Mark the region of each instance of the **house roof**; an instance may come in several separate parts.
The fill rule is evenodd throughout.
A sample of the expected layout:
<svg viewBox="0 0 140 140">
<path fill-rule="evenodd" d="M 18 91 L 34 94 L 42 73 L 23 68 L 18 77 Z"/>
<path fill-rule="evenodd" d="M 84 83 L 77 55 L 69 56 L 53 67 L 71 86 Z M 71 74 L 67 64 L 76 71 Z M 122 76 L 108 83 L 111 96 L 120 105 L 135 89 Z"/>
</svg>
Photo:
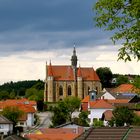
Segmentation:
<svg viewBox="0 0 140 140">
<path fill-rule="evenodd" d="M 112 111 L 113 110 L 106 110 L 103 114 L 104 120 L 108 121 L 112 119 L 113 116 Z"/>
<path fill-rule="evenodd" d="M 85 103 L 87 102 L 88 103 L 90 98 L 89 95 L 87 96 L 80 102 Z"/>
<path fill-rule="evenodd" d="M 106 101 L 112 104 L 116 104 L 115 103 L 119 104 L 128 103 L 130 101 L 127 99 L 109 99 Z"/>
<path fill-rule="evenodd" d="M 72 140 L 76 138 L 76 137 L 80 135 L 77 134 L 67 133 L 60 134 L 62 133 L 56 133 L 52 134 L 29 134 L 24 137 L 31 139 L 29 140 Z"/>
<path fill-rule="evenodd" d="M 20 109 L 26 113 L 32 113 L 36 112 L 35 108 L 32 106 L 36 105 L 36 102 L 35 101 L 31 101 L 31 103 L 29 100 L 25 99 L 16 99 L 18 100 L 14 99 L 14 100 L 11 99 L 9 100 L 10 99 L 3 101 L 0 102 L 0 109 L 2 109 L 9 106 L 16 106 L 20 108 L 18 109 Z"/>
<path fill-rule="evenodd" d="M 0 105 L 5 104 L 3 106 L 8 105 L 11 104 L 9 105 L 22 104 L 34 106 L 37 104 L 36 101 L 31 101 L 25 98 L 21 98 L 23 99 L 8 99 L 4 101 L 0 101 Z"/>
<path fill-rule="evenodd" d="M 117 93 L 116 95 L 114 94 L 117 100 L 118 99 L 129 99 L 129 100 L 133 98 L 135 97 L 133 96 L 138 96 L 136 94 L 132 93 Z"/>
<path fill-rule="evenodd" d="M 113 109 L 114 107 L 109 103 L 105 100 L 101 99 L 97 99 L 99 100 L 89 102 L 89 104 L 90 108 L 97 109 L 104 108 Z"/>
<path fill-rule="evenodd" d="M 0 124 L 13 124 L 13 122 L 9 120 L 5 117 L 1 115 L 0 116 Z"/>
<path fill-rule="evenodd" d="M 100 96 L 104 96 L 102 95 L 106 94 L 106 92 L 115 98 L 115 95 L 112 93 L 107 91 L 105 92 L 101 92 L 97 94 L 97 97 L 98 99 L 102 97 Z"/>
<path fill-rule="evenodd" d="M 134 111 L 135 114 L 140 117 L 140 111 Z"/>
<path fill-rule="evenodd" d="M 133 84 L 122 84 L 117 87 L 115 88 L 107 88 L 106 90 L 113 93 L 135 93 L 139 91 L 140 91 L 140 89 L 136 88 Z"/>
<path fill-rule="evenodd" d="M 134 87 L 132 84 L 122 84 L 116 88 L 115 91 L 116 92 L 132 92 L 132 91 Z"/>
<path fill-rule="evenodd" d="M 83 111 L 87 111 L 88 109 L 88 102 L 85 102 L 81 104 L 82 108 Z"/>
<path fill-rule="evenodd" d="M 55 77 L 54 78 L 54 80 L 61 80 L 59 81 L 63 80 L 61 81 L 66 80 L 70 80 L 68 81 L 74 80 L 74 76 L 72 67 L 71 66 L 61 65 L 62 66 L 51 65 L 51 70 L 50 70 L 50 66 L 48 66 L 48 75 L 50 75 L 50 71 L 51 71 L 51 76 Z M 98 76 L 92 67 L 90 68 L 91 67 L 87 68 L 89 67 L 85 68 L 80 68 L 80 75 L 82 76 L 83 80 L 87 81 L 92 80 L 96 81 L 100 81 L 100 80 Z M 79 72 L 78 73 L 79 75 Z"/>
</svg>

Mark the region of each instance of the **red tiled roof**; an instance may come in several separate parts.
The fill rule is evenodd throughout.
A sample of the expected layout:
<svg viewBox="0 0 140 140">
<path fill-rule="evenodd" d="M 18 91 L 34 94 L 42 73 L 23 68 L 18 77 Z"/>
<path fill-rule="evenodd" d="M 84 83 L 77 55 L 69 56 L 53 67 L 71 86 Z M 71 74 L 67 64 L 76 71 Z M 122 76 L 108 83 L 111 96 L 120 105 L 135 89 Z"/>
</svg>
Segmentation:
<svg viewBox="0 0 140 140">
<path fill-rule="evenodd" d="M 53 76 L 52 66 L 51 65 L 51 61 L 50 64 L 48 67 L 48 76 Z"/>
<path fill-rule="evenodd" d="M 59 133 L 55 134 L 56 133 L 52 134 L 29 134 L 24 137 L 31 139 L 29 140 L 74 140 L 77 136 L 78 138 L 78 134 L 66 133 L 63 134 Z"/>
<path fill-rule="evenodd" d="M 82 110 L 85 111 L 89 110 L 88 109 L 88 102 L 86 102 L 82 103 L 81 107 L 82 105 Z"/>
<path fill-rule="evenodd" d="M 137 91 L 140 90 L 140 89 L 135 88 L 134 85 L 130 84 L 122 84 L 117 87 L 110 90 L 112 91 L 110 92 L 115 93 L 132 93 Z"/>
<path fill-rule="evenodd" d="M 107 101 L 112 104 L 117 103 L 128 103 L 130 101 L 127 99 L 108 99 Z"/>
<path fill-rule="evenodd" d="M 52 70 L 52 74 L 54 78 L 54 80 L 74 80 L 74 76 L 72 67 L 70 66 L 53 66 L 51 65 Z M 81 73 L 83 80 L 87 81 L 89 80 L 100 81 L 98 76 L 94 70 L 93 68 L 79 68 L 81 69 Z M 50 75 L 50 68 L 48 65 L 48 75 Z"/>
<path fill-rule="evenodd" d="M 90 95 L 87 96 L 81 101 L 82 103 L 87 102 L 89 102 L 89 98 L 90 100 L 89 96 Z"/>
<path fill-rule="evenodd" d="M 113 116 L 112 111 L 113 110 L 107 110 L 102 114 L 104 115 L 104 119 L 107 121 L 111 120 Z"/>
<path fill-rule="evenodd" d="M 109 103 L 105 100 L 101 99 L 98 100 L 89 102 L 90 108 L 99 109 L 100 108 L 104 108 L 113 109 L 114 107 Z"/>
<path fill-rule="evenodd" d="M 15 100 L 11 100 L 1 101 L 0 104 L 0 109 L 2 109 L 9 106 L 16 106 L 20 108 L 18 109 L 20 109 L 26 113 L 33 113 L 37 111 L 35 109 L 32 105 L 35 104 L 35 102 L 31 102 L 31 103 L 30 105 L 30 100 L 28 105 L 27 103 L 26 105 L 25 101 L 29 101 L 25 99 L 17 99 L 19 100 L 13 99 Z"/>
<path fill-rule="evenodd" d="M 76 133 L 79 134 L 83 133 L 84 129 L 81 127 L 80 127 L 77 129 L 82 131 L 76 131 L 76 128 L 41 128 L 40 131 L 44 134 L 66 134 L 67 133 L 76 134 Z M 81 128 L 82 128 L 82 129 L 81 130 Z M 77 132 L 78 132 L 79 133 L 77 133 Z"/>
<path fill-rule="evenodd" d="M 140 111 L 134 111 L 135 114 L 140 117 Z"/>
<path fill-rule="evenodd" d="M 20 109 L 26 113 L 35 113 L 36 112 L 35 108 L 30 105 L 15 105 L 19 107 L 19 109 Z"/>
</svg>

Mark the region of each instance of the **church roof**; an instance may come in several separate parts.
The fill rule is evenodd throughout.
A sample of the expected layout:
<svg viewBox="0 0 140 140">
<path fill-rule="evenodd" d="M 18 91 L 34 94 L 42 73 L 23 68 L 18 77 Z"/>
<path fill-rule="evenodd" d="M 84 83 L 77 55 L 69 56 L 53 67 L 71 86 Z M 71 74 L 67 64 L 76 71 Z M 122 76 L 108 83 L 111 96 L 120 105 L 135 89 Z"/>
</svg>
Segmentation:
<svg viewBox="0 0 140 140">
<path fill-rule="evenodd" d="M 54 65 L 51 65 L 51 72 L 52 72 L 51 74 L 54 78 L 54 80 L 61 80 L 59 81 L 63 80 L 61 81 L 66 80 L 74 80 L 74 76 L 72 67 L 70 66 L 62 65 L 58 66 Z M 83 80 L 86 81 L 100 81 L 99 77 L 98 76 L 92 67 L 91 68 L 89 67 L 82 68 L 81 66 L 80 71 L 81 69 L 81 75 Z M 50 72 L 48 69 L 48 74 L 49 76 Z M 50 68 L 49 65 L 48 68 Z"/>
</svg>

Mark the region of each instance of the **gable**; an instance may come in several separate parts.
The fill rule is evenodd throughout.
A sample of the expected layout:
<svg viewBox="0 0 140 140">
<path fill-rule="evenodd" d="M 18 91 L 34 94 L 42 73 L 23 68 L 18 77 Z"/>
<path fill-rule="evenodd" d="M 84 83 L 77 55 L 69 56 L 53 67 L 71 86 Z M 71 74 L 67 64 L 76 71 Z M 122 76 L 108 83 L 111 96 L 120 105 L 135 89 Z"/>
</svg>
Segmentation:
<svg viewBox="0 0 140 140">
<path fill-rule="evenodd" d="M 101 99 L 115 99 L 115 97 L 111 94 L 109 92 L 105 92 L 101 97 Z"/>
</svg>

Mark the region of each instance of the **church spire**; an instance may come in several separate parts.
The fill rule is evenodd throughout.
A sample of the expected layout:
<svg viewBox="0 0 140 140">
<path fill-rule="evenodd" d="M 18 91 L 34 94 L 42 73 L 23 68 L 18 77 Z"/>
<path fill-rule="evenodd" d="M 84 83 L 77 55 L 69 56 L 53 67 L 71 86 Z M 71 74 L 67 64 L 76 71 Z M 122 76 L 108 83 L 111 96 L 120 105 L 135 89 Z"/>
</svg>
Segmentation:
<svg viewBox="0 0 140 140">
<path fill-rule="evenodd" d="M 50 63 L 48 67 L 48 76 L 53 76 L 52 68 L 51 61 L 50 62 Z"/>
<path fill-rule="evenodd" d="M 77 67 L 77 60 L 78 62 L 76 54 L 75 43 L 74 45 L 73 54 L 71 58 L 71 64 L 74 69 L 78 68 Z"/>
</svg>

